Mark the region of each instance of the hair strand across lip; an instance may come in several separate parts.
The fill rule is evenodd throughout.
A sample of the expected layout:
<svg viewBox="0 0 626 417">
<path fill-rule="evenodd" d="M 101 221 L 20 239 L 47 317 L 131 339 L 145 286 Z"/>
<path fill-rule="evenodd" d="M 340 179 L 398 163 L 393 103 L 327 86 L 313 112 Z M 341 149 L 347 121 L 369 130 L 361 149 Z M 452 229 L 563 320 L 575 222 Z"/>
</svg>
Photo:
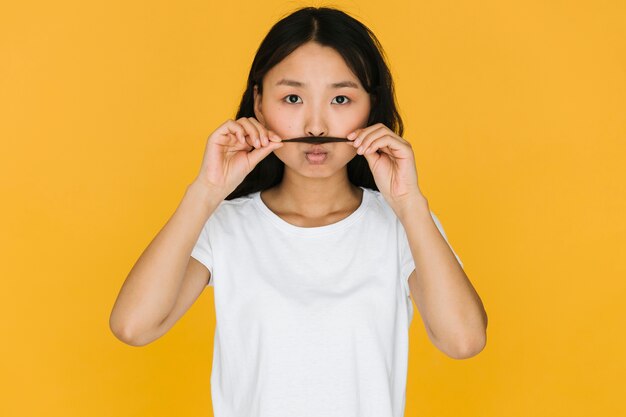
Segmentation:
<svg viewBox="0 0 626 417">
<path fill-rule="evenodd" d="M 301 137 L 286 139 L 282 140 L 282 142 L 302 142 L 307 143 L 318 144 L 332 142 L 350 142 L 350 140 L 346 138 L 342 138 L 329 136 L 325 137 L 315 136 L 310 136 L 306 137 Z"/>
</svg>

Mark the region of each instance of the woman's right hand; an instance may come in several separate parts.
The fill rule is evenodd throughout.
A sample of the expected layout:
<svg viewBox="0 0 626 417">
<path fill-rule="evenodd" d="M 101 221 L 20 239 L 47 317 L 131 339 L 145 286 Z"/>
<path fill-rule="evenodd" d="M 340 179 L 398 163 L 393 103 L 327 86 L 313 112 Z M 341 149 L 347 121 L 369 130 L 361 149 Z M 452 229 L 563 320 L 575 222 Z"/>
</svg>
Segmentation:
<svg viewBox="0 0 626 417">
<path fill-rule="evenodd" d="M 273 132 L 265 128 L 259 121 L 252 117 L 242 117 L 236 121 L 229 119 L 215 130 L 208 138 L 200 171 L 196 180 L 204 185 L 217 190 L 225 197 L 232 193 L 257 164 L 273 151 L 283 146 L 280 137 Z"/>
</svg>

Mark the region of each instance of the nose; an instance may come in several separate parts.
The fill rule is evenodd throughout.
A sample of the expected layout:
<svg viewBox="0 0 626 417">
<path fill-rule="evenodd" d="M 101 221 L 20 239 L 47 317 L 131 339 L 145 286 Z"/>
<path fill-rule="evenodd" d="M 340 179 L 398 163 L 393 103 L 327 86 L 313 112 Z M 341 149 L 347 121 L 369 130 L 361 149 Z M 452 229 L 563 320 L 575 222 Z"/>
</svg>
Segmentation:
<svg viewBox="0 0 626 417">
<path fill-rule="evenodd" d="M 305 126 L 306 136 L 323 136 L 328 135 L 328 127 L 325 122 L 324 118 L 321 111 L 311 109 L 306 120 Z"/>
<path fill-rule="evenodd" d="M 325 134 L 325 132 L 321 131 L 318 133 L 314 133 L 314 132 L 309 130 L 307 133 L 307 136 L 315 136 L 313 137 L 320 136 L 324 136 Z"/>
</svg>

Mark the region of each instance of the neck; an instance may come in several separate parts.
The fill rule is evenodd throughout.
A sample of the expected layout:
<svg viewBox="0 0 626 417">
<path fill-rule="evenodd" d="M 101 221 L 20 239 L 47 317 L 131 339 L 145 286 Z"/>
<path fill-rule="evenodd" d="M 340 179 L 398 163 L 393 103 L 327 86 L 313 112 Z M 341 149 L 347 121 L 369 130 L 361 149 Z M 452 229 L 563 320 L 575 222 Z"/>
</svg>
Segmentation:
<svg viewBox="0 0 626 417">
<path fill-rule="evenodd" d="M 355 200 L 361 198 L 361 189 L 349 182 L 347 174 L 347 168 L 338 172 L 333 177 L 319 178 L 304 177 L 285 167 L 283 178 L 280 184 L 276 186 L 274 192 L 281 202 L 282 210 L 298 213 L 306 217 L 317 217 L 344 210 L 353 205 Z"/>
</svg>

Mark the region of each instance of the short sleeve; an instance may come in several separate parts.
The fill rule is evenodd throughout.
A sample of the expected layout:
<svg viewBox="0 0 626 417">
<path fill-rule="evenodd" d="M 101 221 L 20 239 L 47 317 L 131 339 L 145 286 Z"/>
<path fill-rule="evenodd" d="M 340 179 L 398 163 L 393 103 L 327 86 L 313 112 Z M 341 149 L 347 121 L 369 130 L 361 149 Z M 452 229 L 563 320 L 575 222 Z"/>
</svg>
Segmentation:
<svg viewBox="0 0 626 417">
<path fill-rule="evenodd" d="M 210 271 L 210 278 L 207 286 L 214 286 L 213 265 L 213 254 L 210 236 L 211 222 L 207 221 L 203 227 L 194 248 L 192 249 L 191 256 L 203 264 Z"/>
<path fill-rule="evenodd" d="M 415 264 L 412 255 L 405 229 L 400 221 L 398 219 L 399 229 L 399 244 L 401 261 L 401 271 L 403 280 L 407 281 L 410 275 L 415 268 Z M 463 264 L 460 259 L 451 246 L 448 240 L 442 225 L 436 215 L 431 211 L 431 216 L 435 224 L 446 242 L 452 251 L 462 268 Z"/>
<path fill-rule="evenodd" d="M 455 256 L 461 267 L 463 268 L 463 264 L 459 257 L 454 250 L 448 241 L 447 237 L 442 225 L 439 220 L 434 213 L 433 214 L 431 210 L 431 216 L 443 237 L 446 242 Z"/>
</svg>

